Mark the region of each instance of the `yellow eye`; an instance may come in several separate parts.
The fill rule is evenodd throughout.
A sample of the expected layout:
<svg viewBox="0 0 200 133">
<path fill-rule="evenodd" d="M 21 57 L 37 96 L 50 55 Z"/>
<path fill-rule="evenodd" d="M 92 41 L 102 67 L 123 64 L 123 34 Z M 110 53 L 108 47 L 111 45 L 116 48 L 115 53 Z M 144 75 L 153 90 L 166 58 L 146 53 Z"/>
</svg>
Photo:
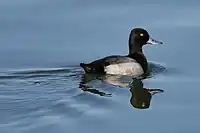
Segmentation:
<svg viewBox="0 0 200 133">
<path fill-rule="evenodd" d="M 144 36 L 144 34 L 142 33 L 140 33 L 140 36 Z"/>
</svg>

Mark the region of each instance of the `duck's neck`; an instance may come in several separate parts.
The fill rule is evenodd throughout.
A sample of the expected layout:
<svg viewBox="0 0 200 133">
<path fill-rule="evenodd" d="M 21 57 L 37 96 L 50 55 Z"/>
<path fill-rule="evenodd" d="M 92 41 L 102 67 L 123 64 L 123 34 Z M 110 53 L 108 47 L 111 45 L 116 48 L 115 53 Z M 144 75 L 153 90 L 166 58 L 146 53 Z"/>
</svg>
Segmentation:
<svg viewBox="0 0 200 133">
<path fill-rule="evenodd" d="M 134 44 L 129 43 L 129 55 L 134 53 L 138 53 L 137 52 L 143 53 L 142 47 L 140 45 Z"/>
</svg>

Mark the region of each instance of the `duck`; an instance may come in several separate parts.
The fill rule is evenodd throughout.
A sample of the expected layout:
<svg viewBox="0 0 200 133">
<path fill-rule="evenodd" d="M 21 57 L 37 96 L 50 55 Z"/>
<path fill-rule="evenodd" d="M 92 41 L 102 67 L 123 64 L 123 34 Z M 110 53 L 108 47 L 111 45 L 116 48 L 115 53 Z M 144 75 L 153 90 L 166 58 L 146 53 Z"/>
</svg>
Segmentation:
<svg viewBox="0 0 200 133">
<path fill-rule="evenodd" d="M 138 77 L 144 75 L 148 70 L 148 64 L 147 59 L 144 54 L 143 51 L 143 47 L 147 44 L 153 44 L 151 45 L 158 44 L 164 44 L 162 43 L 164 42 L 153 39 L 145 29 L 141 28 L 133 28 L 130 32 L 128 41 L 129 45 L 129 51 L 127 55 L 110 55 L 106 57 L 101 58 L 88 63 L 80 63 L 80 67 L 82 67 L 83 68 L 85 73 L 100 74 L 119 75 L 125 75 L 129 76 Z"/>
</svg>

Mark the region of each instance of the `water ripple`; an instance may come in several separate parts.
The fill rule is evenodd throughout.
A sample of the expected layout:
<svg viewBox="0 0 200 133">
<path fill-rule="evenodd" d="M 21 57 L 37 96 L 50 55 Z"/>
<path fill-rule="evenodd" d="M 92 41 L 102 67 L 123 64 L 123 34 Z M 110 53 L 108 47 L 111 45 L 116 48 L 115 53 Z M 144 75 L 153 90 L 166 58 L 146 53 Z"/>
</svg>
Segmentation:
<svg viewBox="0 0 200 133">
<path fill-rule="evenodd" d="M 80 119 L 80 117 L 91 116 L 91 117 L 100 115 L 101 114 L 108 114 L 112 109 L 116 107 L 119 102 L 117 97 L 122 96 L 126 96 L 130 95 L 129 86 L 133 78 L 125 78 L 127 77 L 120 78 L 116 76 L 114 77 L 105 76 L 103 77 L 84 77 L 83 71 L 79 68 L 67 67 L 66 68 L 40 69 L 18 70 L 10 71 L 2 73 L 0 77 L 1 81 L 0 84 L 1 88 L 0 95 L 0 101 L 1 107 L 0 114 L 5 114 L 0 116 L 5 122 L 12 121 L 14 122 L 10 125 L 5 125 L 5 123 L 0 123 L 0 126 L 6 127 L 13 127 L 17 126 L 18 128 L 23 127 L 22 130 L 26 130 L 24 128 L 25 124 L 30 129 L 34 127 L 32 124 L 45 116 L 57 116 L 71 120 Z M 166 69 L 156 64 L 151 64 L 152 72 L 154 74 L 163 72 Z M 29 123 L 25 122 L 29 120 Z"/>
</svg>

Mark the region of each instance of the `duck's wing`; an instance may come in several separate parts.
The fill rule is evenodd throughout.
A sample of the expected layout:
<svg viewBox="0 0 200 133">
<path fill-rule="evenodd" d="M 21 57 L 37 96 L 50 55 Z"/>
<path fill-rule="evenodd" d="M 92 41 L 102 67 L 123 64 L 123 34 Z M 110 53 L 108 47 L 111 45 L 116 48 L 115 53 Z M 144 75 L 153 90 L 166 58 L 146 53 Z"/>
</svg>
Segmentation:
<svg viewBox="0 0 200 133">
<path fill-rule="evenodd" d="M 118 64 L 130 62 L 135 62 L 137 61 L 133 59 L 126 56 L 113 55 L 115 56 L 110 56 L 96 60 L 88 64 L 80 63 L 80 66 L 86 71 L 84 72 L 91 73 L 93 72 L 98 73 L 103 73 L 101 74 L 105 73 L 104 67 L 105 68 L 107 66 L 114 64 Z"/>
</svg>

